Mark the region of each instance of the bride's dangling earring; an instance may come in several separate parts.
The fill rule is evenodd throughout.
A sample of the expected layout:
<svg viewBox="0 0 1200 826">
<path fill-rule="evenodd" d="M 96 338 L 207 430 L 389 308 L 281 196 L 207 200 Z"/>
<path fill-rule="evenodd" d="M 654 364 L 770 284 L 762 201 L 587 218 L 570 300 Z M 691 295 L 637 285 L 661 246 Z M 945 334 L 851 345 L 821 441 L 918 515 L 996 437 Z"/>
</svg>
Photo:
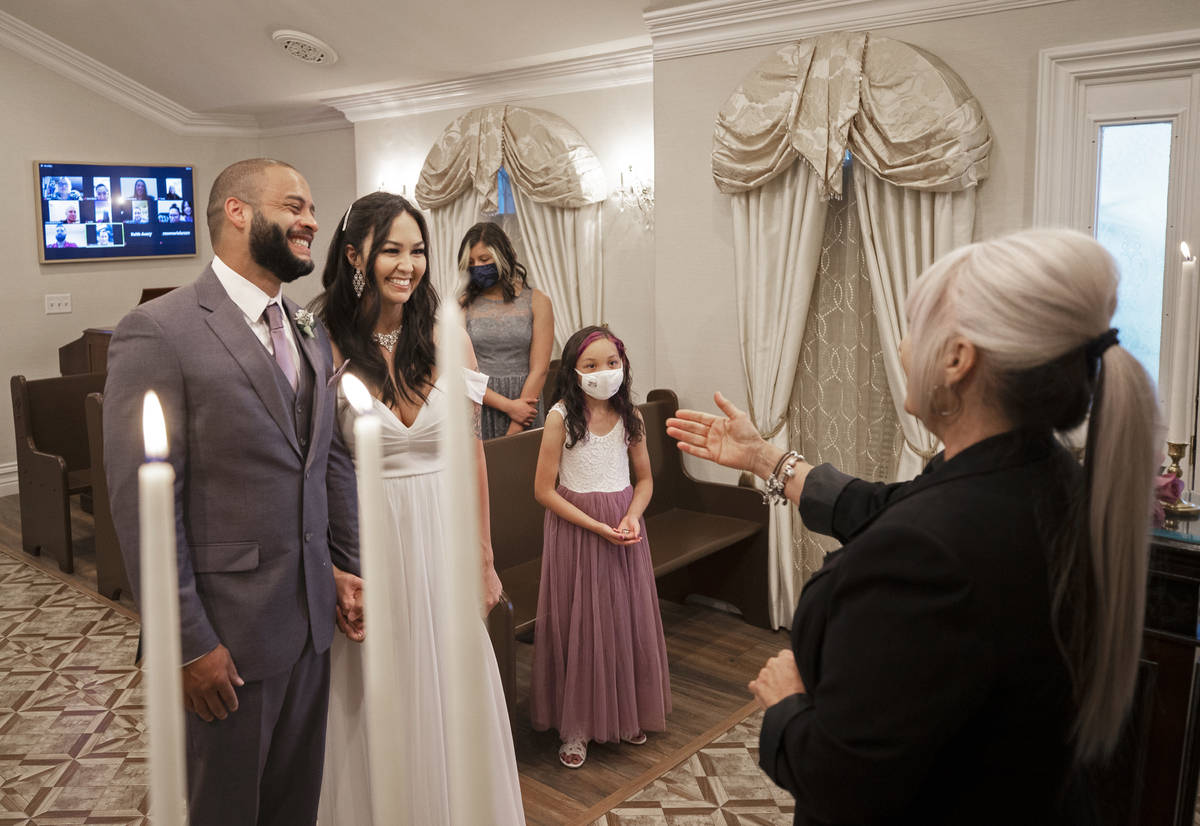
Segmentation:
<svg viewBox="0 0 1200 826">
<path fill-rule="evenodd" d="M 352 284 L 356 297 L 360 299 L 365 287 L 366 280 L 364 274 L 360 269 L 356 268 L 352 278 Z"/>
</svg>

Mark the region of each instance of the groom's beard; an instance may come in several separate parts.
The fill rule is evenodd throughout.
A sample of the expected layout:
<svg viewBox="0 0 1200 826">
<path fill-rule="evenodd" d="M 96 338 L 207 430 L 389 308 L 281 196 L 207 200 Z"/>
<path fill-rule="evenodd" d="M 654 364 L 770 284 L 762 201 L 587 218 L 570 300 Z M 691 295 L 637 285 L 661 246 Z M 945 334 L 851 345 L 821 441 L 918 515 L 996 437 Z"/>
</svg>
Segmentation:
<svg viewBox="0 0 1200 826">
<path fill-rule="evenodd" d="M 268 222 L 260 213 L 255 212 L 252 219 L 249 243 L 249 250 L 252 258 L 257 264 L 273 274 L 282 282 L 289 283 L 311 272 L 315 266 L 313 260 L 304 260 L 296 256 L 291 250 L 285 233 L 278 225 Z"/>
</svg>

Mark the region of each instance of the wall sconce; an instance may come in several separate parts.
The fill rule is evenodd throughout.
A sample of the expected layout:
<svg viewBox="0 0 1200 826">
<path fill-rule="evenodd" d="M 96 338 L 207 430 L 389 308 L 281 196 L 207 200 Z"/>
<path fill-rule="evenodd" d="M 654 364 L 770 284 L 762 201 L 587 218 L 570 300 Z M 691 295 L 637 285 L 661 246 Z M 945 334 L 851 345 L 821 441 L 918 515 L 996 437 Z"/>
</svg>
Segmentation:
<svg viewBox="0 0 1200 826">
<path fill-rule="evenodd" d="M 654 196 L 653 183 L 644 181 L 634 172 L 633 166 L 629 165 L 626 169 L 619 172 L 619 186 L 612 195 L 616 199 L 619 210 L 623 213 L 628 209 L 632 213 L 636 213 L 640 217 L 643 228 L 648 230 L 653 227 L 654 209 Z"/>
<path fill-rule="evenodd" d="M 408 186 L 402 183 L 398 188 L 394 190 L 394 194 L 398 194 L 402 197 L 412 201 L 412 195 Z M 386 180 L 381 180 L 377 191 L 384 192 L 390 191 Z"/>
</svg>

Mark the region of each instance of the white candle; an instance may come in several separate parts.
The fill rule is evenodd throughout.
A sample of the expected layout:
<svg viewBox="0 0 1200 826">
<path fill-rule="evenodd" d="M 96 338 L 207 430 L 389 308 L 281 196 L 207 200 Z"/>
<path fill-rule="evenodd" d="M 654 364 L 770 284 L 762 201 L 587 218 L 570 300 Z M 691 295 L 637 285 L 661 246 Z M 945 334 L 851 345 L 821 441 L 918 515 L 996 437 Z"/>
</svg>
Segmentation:
<svg viewBox="0 0 1200 826">
<path fill-rule="evenodd" d="M 392 587 L 394 582 L 392 553 L 400 551 L 388 539 L 388 509 L 383 488 L 382 471 L 381 423 L 372 410 L 373 403 L 369 391 L 357 377 L 347 373 L 342 378 L 343 391 L 357 414 L 354 424 L 354 445 L 359 517 L 359 550 L 364 586 L 365 631 L 364 670 L 370 788 L 374 823 L 401 823 L 404 810 L 404 785 L 409 779 L 405 748 L 410 739 L 405 730 L 404 712 L 413 710 L 399 708 L 395 701 L 399 672 L 392 629 L 396 627 L 393 616 L 397 608 Z M 405 668 L 424 667 L 410 662 Z"/>
<path fill-rule="evenodd" d="M 479 739 L 488 722 L 483 710 L 491 700 L 484 691 L 482 608 L 482 561 L 479 528 L 479 503 L 475 461 L 475 437 L 468 419 L 469 404 L 463 372 L 465 338 L 458 303 L 448 300 L 441 304 L 437 362 L 441 387 L 447 396 L 447 420 L 442 434 L 441 453 L 445 461 L 442 476 L 443 524 L 445 569 L 438 595 L 437 613 L 447 641 L 446 661 L 447 703 L 445 710 L 451 818 L 453 824 L 482 824 L 490 821 L 490 772 L 480 770 Z"/>
<path fill-rule="evenodd" d="M 164 415 L 156 394 L 150 390 L 143 400 L 143 432 L 147 462 L 139 468 L 138 478 L 142 631 L 145 654 L 143 668 L 146 678 L 146 698 L 148 733 L 150 744 L 150 815 L 154 826 L 173 826 L 187 822 L 179 610 L 173 467 L 167 462 L 168 448 Z"/>
<path fill-rule="evenodd" d="M 1192 430 L 1192 402 L 1194 395 L 1192 377 L 1193 365 L 1191 356 L 1196 344 L 1195 304 L 1197 285 L 1197 275 L 1196 262 L 1185 242 L 1180 244 L 1183 259 L 1173 333 L 1170 396 L 1168 407 L 1168 424 L 1167 441 L 1175 443 L 1189 443 Z"/>
</svg>

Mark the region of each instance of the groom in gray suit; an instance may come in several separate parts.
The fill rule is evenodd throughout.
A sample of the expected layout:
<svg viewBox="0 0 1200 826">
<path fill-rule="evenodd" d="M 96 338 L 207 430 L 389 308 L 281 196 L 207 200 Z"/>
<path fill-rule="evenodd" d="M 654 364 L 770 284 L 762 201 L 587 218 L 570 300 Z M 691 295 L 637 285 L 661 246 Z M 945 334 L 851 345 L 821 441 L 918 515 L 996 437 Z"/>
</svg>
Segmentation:
<svg viewBox="0 0 1200 826">
<path fill-rule="evenodd" d="M 314 824 L 320 792 L 330 675 L 329 648 L 336 621 L 353 639 L 362 637 L 354 470 L 336 426 L 331 348 L 325 330 L 282 295 L 282 285 L 313 270 L 310 248 L 318 226 L 307 181 L 289 164 L 255 158 L 229 166 L 214 181 L 207 215 L 215 258 L 198 280 L 135 309 L 120 322 L 110 345 L 104 407 L 105 461 L 114 519 L 135 596 L 139 595 L 139 549 L 136 472 L 143 455 L 141 417 L 143 393 L 155 389 L 163 405 L 176 481 L 176 527 L 190 818 L 192 826 L 241 826 Z M 335 581 L 331 564 L 351 574 Z"/>
</svg>

